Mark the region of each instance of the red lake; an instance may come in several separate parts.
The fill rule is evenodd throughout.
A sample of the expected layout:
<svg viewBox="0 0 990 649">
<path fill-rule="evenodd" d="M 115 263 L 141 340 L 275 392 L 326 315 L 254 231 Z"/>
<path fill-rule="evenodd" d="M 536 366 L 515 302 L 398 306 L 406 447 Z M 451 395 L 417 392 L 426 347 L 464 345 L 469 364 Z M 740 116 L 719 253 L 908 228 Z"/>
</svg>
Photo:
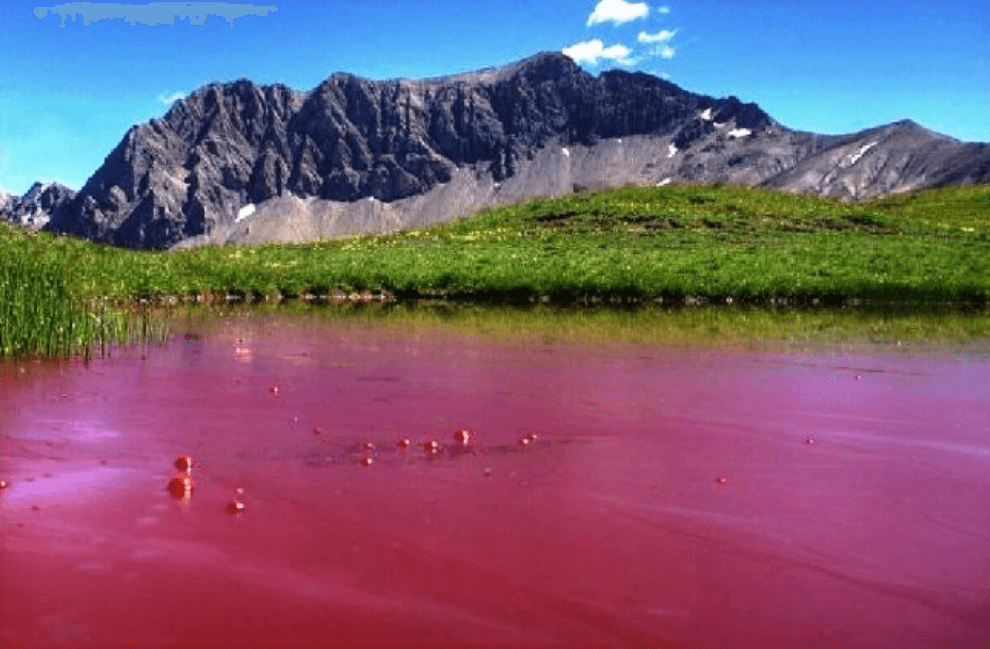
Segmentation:
<svg viewBox="0 0 990 649">
<path fill-rule="evenodd" d="M 986 354 L 894 351 L 776 353 L 532 341 L 258 316 L 191 325 L 167 345 L 129 348 L 85 363 L 0 363 L 0 559 L 0 644 L 4 647 L 237 647 L 278 646 L 912 648 L 987 646 L 990 636 L 990 368 Z M 188 454 L 194 463 L 187 476 L 174 463 Z M 166 489 L 177 473 L 191 488 Z"/>
</svg>

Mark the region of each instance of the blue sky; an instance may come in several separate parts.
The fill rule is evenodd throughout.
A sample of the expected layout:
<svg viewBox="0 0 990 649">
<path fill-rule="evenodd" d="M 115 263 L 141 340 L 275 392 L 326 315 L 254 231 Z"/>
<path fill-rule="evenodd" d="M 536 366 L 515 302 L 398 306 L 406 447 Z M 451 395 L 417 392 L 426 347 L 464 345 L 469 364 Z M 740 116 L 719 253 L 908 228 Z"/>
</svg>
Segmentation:
<svg viewBox="0 0 990 649">
<path fill-rule="evenodd" d="M 513 62 L 540 51 L 568 51 L 591 73 L 617 67 L 663 75 L 687 90 L 718 96 L 732 95 L 755 102 L 788 127 L 827 133 L 845 133 L 906 118 L 965 141 L 990 141 L 990 1 L 835 2 L 686 0 L 631 2 L 624 0 L 573 0 L 553 1 L 351 0 L 346 2 L 246 4 L 224 3 L 169 3 L 154 5 L 0 3 L 0 187 L 20 195 L 35 181 L 58 181 L 78 190 L 131 126 L 163 115 L 172 99 L 208 83 L 246 77 L 258 83 L 280 82 L 306 91 L 337 70 L 378 79 L 435 76 Z"/>
</svg>

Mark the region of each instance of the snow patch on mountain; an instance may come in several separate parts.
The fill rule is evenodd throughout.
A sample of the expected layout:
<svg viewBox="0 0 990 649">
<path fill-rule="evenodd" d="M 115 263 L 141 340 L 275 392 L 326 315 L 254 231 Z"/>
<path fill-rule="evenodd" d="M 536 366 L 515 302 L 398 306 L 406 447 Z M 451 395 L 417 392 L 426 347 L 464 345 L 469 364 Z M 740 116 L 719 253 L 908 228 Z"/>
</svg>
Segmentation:
<svg viewBox="0 0 990 649">
<path fill-rule="evenodd" d="M 876 146 L 880 142 L 874 141 L 863 146 L 853 154 L 850 155 L 847 159 L 847 164 L 844 166 L 850 166 L 854 164 L 860 160 L 863 156 L 867 152 L 872 148 Z"/>
<path fill-rule="evenodd" d="M 243 207 L 239 210 L 238 215 L 235 220 L 235 223 L 241 221 L 249 216 L 255 212 L 256 208 L 255 204 L 248 204 Z"/>
</svg>

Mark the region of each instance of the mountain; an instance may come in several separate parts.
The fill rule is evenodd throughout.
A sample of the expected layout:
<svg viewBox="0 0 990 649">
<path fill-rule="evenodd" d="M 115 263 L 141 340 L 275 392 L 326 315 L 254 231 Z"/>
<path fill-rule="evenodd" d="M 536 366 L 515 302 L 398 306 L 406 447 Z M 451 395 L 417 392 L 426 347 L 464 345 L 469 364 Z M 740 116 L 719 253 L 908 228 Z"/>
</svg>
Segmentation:
<svg viewBox="0 0 990 649">
<path fill-rule="evenodd" d="M 841 137 L 793 131 L 776 122 L 756 104 L 695 94 L 652 75 L 614 70 L 592 77 L 561 53 L 546 53 L 503 67 L 433 79 L 374 81 L 339 72 L 306 94 L 280 85 L 260 86 L 246 80 L 208 86 L 175 103 L 163 117 L 131 128 L 77 195 L 64 188 L 32 190 L 0 211 L 3 218 L 123 246 L 153 248 L 229 242 L 290 241 L 419 226 L 452 219 L 490 205 L 619 184 L 722 181 L 858 199 L 943 183 L 970 183 L 990 179 L 990 145 L 961 143 L 906 121 Z"/>
<path fill-rule="evenodd" d="M 53 214 L 60 212 L 68 207 L 76 196 L 76 192 L 58 183 L 44 183 L 36 182 L 23 196 L 19 197 L 12 196 L 0 190 L 0 216 L 15 224 L 32 228 L 43 228 L 48 224 Z"/>
</svg>

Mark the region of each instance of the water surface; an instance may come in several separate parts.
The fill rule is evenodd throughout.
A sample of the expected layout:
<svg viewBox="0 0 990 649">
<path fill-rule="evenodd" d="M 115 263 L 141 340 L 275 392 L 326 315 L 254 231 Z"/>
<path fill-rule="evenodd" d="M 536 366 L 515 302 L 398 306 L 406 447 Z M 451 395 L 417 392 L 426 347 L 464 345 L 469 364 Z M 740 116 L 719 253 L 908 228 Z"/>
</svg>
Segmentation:
<svg viewBox="0 0 990 649">
<path fill-rule="evenodd" d="M 196 646 L 777 647 L 969 647 L 986 645 L 990 612 L 990 366 L 985 355 L 969 352 L 854 349 L 774 353 L 630 343 L 579 343 L 272 316 L 203 319 L 179 328 L 171 344 L 128 349 L 91 362 L 0 364 L 0 476 L 10 484 L 0 495 L 0 645 L 23 647 Z M 194 456 L 196 488 L 186 503 L 165 491 L 180 453 Z M 240 487 L 245 509 L 235 516 L 225 509 Z M 452 437 L 459 428 L 473 431 L 465 448 Z M 430 439 L 441 443 L 434 456 L 422 450 Z"/>
</svg>

